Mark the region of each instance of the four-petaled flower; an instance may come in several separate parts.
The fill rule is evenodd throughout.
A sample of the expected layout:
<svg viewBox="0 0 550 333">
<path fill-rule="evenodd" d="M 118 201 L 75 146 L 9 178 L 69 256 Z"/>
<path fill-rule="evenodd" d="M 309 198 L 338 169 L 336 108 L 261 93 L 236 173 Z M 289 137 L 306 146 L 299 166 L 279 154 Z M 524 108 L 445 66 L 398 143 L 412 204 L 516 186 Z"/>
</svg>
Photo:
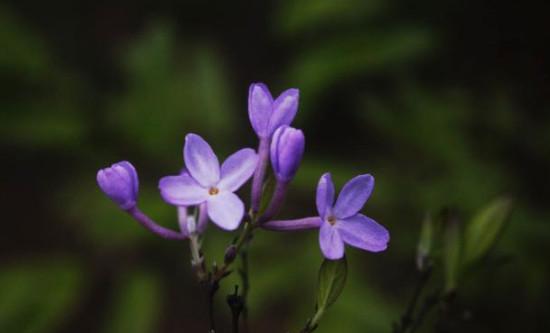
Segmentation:
<svg viewBox="0 0 550 333">
<path fill-rule="evenodd" d="M 188 206 L 206 203 L 207 214 L 214 223 L 226 230 L 234 230 L 239 226 L 244 214 L 244 205 L 240 198 L 233 192 L 240 188 L 252 175 L 255 171 L 258 158 L 254 150 L 249 148 L 242 149 L 227 158 L 220 168 L 219 162 L 212 149 L 206 141 L 196 134 L 188 134 L 185 139 L 184 152 L 184 159 L 187 172 L 179 175 L 165 177 L 160 180 L 159 185 L 162 197 L 166 202 L 178 206 Z"/>
<path fill-rule="evenodd" d="M 298 108 L 299 90 L 291 88 L 282 93 L 274 100 L 269 90 L 265 84 L 259 83 L 253 83 L 249 89 L 249 96 L 248 105 L 249 117 L 253 128 L 259 138 L 264 139 L 270 138 L 274 131 L 282 125 L 289 125 L 295 117 Z"/>
<path fill-rule="evenodd" d="M 359 213 L 370 195 L 374 187 L 374 178 L 369 174 L 357 176 L 345 184 L 335 202 L 335 189 L 329 172 L 325 173 L 321 178 L 317 187 L 316 204 L 319 216 L 293 220 L 270 221 L 262 226 L 267 229 L 283 231 L 316 228 L 320 228 L 319 241 L 322 252 L 327 259 L 335 260 L 344 257 L 344 243 L 367 251 L 378 252 L 385 250 L 389 239 L 389 232 L 382 226 L 373 220 Z"/>
</svg>

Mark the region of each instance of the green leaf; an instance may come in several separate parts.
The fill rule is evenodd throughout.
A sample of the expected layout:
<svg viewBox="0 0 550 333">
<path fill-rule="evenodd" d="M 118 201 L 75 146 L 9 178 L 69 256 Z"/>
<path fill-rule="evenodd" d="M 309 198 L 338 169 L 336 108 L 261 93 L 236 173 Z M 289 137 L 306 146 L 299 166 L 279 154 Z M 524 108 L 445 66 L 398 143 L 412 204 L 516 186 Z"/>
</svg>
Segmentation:
<svg viewBox="0 0 550 333">
<path fill-rule="evenodd" d="M 498 198 L 482 209 L 468 224 L 465 233 L 465 263 L 470 264 L 482 258 L 490 250 L 497 240 L 503 229 L 511 213 L 512 204 L 512 200 L 508 198 Z"/>
<path fill-rule="evenodd" d="M 162 295 L 162 291 L 161 284 L 157 276 L 144 272 L 133 272 L 133 274 L 119 283 L 115 300 L 111 309 L 109 309 L 106 325 L 102 331 L 106 333 L 130 332 L 137 333 L 152 333 L 157 331 L 157 326 L 158 319 L 161 313 Z"/>
<path fill-rule="evenodd" d="M 426 261 L 430 255 L 432 249 L 433 239 L 433 221 L 431 215 L 428 213 L 422 223 L 422 227 L 420 236 L 417 248 L 417 268 L 422 271 L 426 265 Z"/>
<path fill-rule="evenodd" d="M 456 289 L 460 273 L 461 256 L 462 248 L 461 235 L 459 222 L 457 216 L 449 216 L 444 220 L 445 226 L 443 252 L 443 262 L 445 270 L 445 291 L 449 292 Z"/>
<path fill-rule="evenodd" d="M 293 0 L 289 1 L 282 1 L 279 10 L 275 11 L 274 20 L 276 30 L 290 37 L 296 38 L 302 34 L 317 29 L 326 29 L 327 27 L 344 26 L 350 25 L 350 23 L 360 21 L 364 22 L 380 13 L 386 6 L 386 2 L 378 0 L 348 0 L 344 1 L 324 0 Z"/>
<path fill-rule="evenodd" d="M 0 273 L 0 332 L 12 332 L 41 333 L 54 332 L 60 329 L 64 322 L 71 319 L 72 310 L 78 303 L 84 282 L 86 276 L 77 262 L 63 258 L 53 258 L 48 261 L 35 261 L 23 262 L 3 267 Z"/>
<path fill-rule="evenodd" d="M 347 261 L 345 256 L 341 260 L 324 260 L 319 271 L 317 297 L 317 306 L 318 312 L 322 312 L 336 301 L 343 290 L 347 276 Z"/>
</svg>

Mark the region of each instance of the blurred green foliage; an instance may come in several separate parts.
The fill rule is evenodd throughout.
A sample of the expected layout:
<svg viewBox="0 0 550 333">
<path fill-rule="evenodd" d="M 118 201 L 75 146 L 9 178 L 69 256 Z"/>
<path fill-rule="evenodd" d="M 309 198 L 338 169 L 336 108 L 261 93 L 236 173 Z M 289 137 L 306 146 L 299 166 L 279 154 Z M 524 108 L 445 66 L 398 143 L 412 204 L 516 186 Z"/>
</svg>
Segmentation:
<svg viewBox="0 0 550 333">
<path fill-rule="evenodd" d="M 222 158 L 243 145 L 256 146 L 246 113 L 247 84 L 261 79 L 277 93 L 288 86 L 301 89 L 301 103 L 295 126 L 303 127 L 307 138 L 306 158 L 292 185 L 283 217 L 314 215 L 314 188 L 322 172 L 330 171 L 338 187 L 357 173 L 371 172 L 376 178 L 376 188 L 365 212 L 389 228 L 392 238 L 388 252 L 377 255 L 348 250 L 349 270 L 345 290 L 324 317 L 318 332 L 344 332 L 387 331 L 403 310 L 415 279 L 414 254 L 423 215 L 449 205 L 456 208 L 461 216 L 472 216 L 494 198 L 507 193 L 517 198 L 510 221 L 500 243 L 494 244 L 497 227 L 491 205 L 466 227 L 464 260 L 495 260 L 502 265 L 490 265 L 460 285 L 460 301 L 475 314 L 474 319 L 458 325 L 454 330 L 468 332 L 539 330 L 549 321 L 539 315 L 548 309 L 548 249 L 547 168 L 550 164 L 548 101 L 527 104 L 518 78 L 508 77 L 503 65 L 499 76 L 488 70 L 493 67 L 490 50 L 466 42 L 478 32 L 459 31 L 445 15 L 467 25 L 479 24 L 477 12 L 427 1 L 411 5 L 406 2 L 285 0 L 249 8 L 243 1 L 202 5 L 191 1 L 174 9 L 160 1 L 158 13 L 145 15 L 140 4 L 118 8 L 104 5 L 72 11 L 68 4 L 37 4 L 33 12 L 16 3 L 0 6 L 0 77 L 3 83 L 0 104 L 0 145 L 3 150 L 2 210 L 5 216 L 0 284 L 0 332 L 164 332 L 204 330 L 206 319 L 204 300 L 190 272 L 187 244 L 164 242 L 147 233 L 103 196 L 94 183 L 96 169 L 121 159 L 131 160 L 140 173 L 140 207 L 163 225 L 176 228 L 176 211 L 159 198 L 155 182 L 162 176 L 180 171 L 183 139 L 189 131 L 203 134 Z M 280 332 L 300 328 L 311 314 L 320 255 L 316 232 L 276 234 L 260 232 L 252 242 L 250 303 L 252 327 L 260 332 Z M 204 244 L 206 260 L 220 262 L 232 235 L 210 226 Z M 469 81 L 463 79 L 462 57 L 479 60 Z M 222 297 L 218 297 L 218 320 L 227 322 L 229 316 Z M 234 275 L 222 285 L 221 295 L 231 293 L 238 280 Z M 480 258 L 479 254 L 495 246 L 493 258 Z"/>
</svg>

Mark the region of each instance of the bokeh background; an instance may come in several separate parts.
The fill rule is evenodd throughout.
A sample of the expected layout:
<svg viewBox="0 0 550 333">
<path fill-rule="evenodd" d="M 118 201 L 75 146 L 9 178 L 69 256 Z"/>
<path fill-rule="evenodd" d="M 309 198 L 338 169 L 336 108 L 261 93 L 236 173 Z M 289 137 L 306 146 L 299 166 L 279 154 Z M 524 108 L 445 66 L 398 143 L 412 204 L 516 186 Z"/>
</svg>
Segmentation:
<svg viewBox="0 0 550 333">
<path fill-rule="evenodd" d="M 426 213 L 452 206 L 464 222 L 497 197 L 513 197 L 514 211 L 494 251 L 497 258 L 460 285 L 457 293 L 462 314 L 440 332 L 539 332 L 550 326 L 549 245 L 550 138 L 548 24 L 545 10 L 529 2 L 479 1 L 288 0 L 274 1 L 216 1 L 94 2 L 5 0 L 0 6 L 0 146 L 1 152 L 0 333 L 84 332 L 206 332 L 207 319 L 204 297 L 191 273 L 187 243 L 161 240 L 143 229 L 101 194 L 94 180 L 97 169 L 123 159 L 132 161 L 141 176 L 140 207 L 163 225 L 176 228 L 176 210 L 159 199 L 157 179 L 181 169 L 183 139 L 187 132 L 201 133 L 221 156 L 257 143 L 247 119 L 248 84 L 259 81 L 267 83 L 275 94 L 292 86 L 301 90 L 300 110 L 294 124 L 304 130 L 307 140 L 305 160 L 295 179 L 282 217 L 297 217 L 315 214 L 314 191 L 321 173 L 331 171 L 338 187 L 358 173 L 371 172 L 376 178 L 376 190 L 363 211 L 389 228 L 392 238 L 389 249 L 379 255 L 348 249 L 350 271 L 345 291 L 320 324 L 319 332 L 389 332 L 405 309 L 417 277 L 414 262 L 421 221 Z M 296 332 L 313 311 L 317 269 L 322 259 L 315 231 L 289 234 L 257 233 L 251 247 L 251 332 Z M 233 236 L 210 225 L 204 241 L 208 261 L 222 261 L 223 250 Z M 218 295 L 217 316 L 221 328 L 230 318 L 224 298 L 238 280 L 228 279 Z M 435 331 L 429 319 L 422 330 Z"/>
</svg>

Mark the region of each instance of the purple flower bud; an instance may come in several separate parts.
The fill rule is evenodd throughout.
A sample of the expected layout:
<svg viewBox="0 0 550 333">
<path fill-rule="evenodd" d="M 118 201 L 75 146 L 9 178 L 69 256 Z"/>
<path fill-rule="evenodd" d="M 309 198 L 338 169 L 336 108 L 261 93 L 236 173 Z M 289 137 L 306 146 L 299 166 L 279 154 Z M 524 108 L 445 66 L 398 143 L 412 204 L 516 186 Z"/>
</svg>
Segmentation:
<svg viewBox="0 0 550 333">
<path fill-rule="evenodd" d="M 114 164 L 110 167 L 99 170 L 97 174 L 97 182 L 102 191 L 112 200 L 119 205 L 121 209 L 128 210 L 136 206 L 138 191 L 138 177 L 135 169 L 132 164 L 126 161 L 122 161 Z"/>
<path fill-rule="evenodd" d="M 304 152 L 305 140 L 303 132 L 294 128 L 285 125 L 278 128 L 274 133 L 270 151 L 272 166 L 275 174 L 278 181 L 285 182 L 289 182 L 294 176 L 299 166 Z"/>
<path fill-rule="evenodd" d="M 289 89 L 285 91 L 274 100 L 266 85 L 261 83 L 253 83 L 249 89 L 248 109 L 249 113 L 249 117 L 253 128 L 260 139 L 269 139 L 276 129 L 283 125 L 289 125 L 295 117 L 298 108 L 299 92 L 297 89 Z"/>
</svg>

